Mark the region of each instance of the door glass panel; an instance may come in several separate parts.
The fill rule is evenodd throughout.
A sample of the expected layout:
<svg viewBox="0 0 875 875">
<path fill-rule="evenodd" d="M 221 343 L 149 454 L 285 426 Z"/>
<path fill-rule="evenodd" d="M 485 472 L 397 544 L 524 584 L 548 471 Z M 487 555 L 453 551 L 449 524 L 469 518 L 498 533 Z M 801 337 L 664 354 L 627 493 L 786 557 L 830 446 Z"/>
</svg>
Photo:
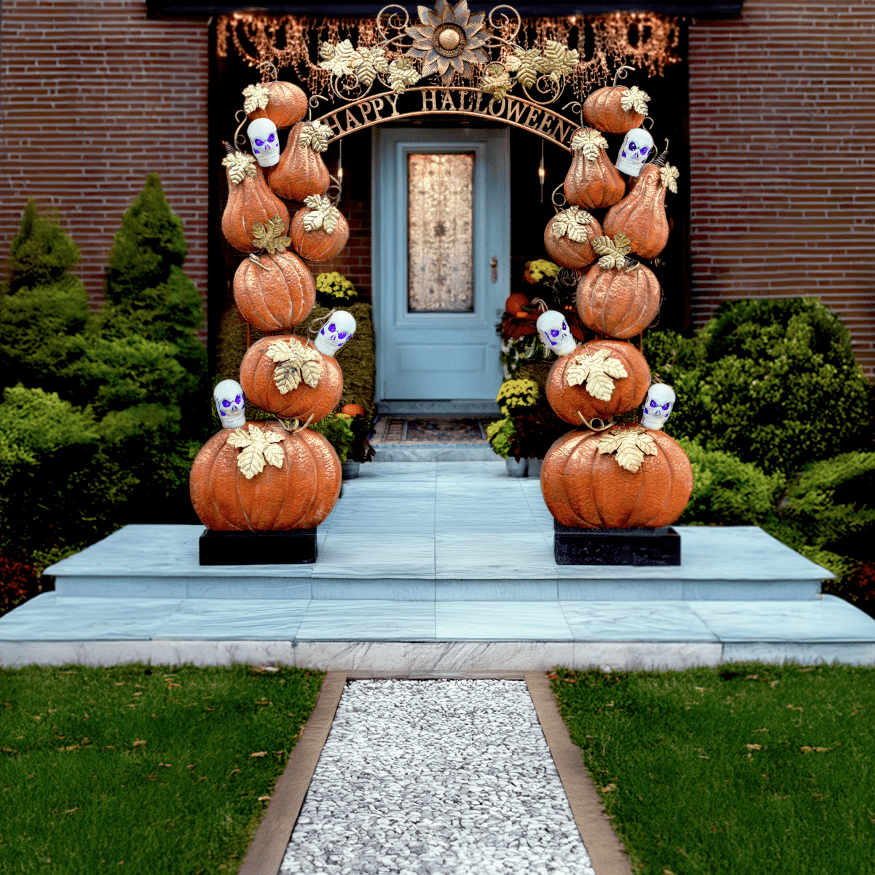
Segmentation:
<svg viewBox="0 0 875 875">
<path fill-rule="evenodd" d="M 473 312 L 473 188 L 474 154 L 451 153 L 447 154 L 408 154 L 408 312 Z"/>
</svg>

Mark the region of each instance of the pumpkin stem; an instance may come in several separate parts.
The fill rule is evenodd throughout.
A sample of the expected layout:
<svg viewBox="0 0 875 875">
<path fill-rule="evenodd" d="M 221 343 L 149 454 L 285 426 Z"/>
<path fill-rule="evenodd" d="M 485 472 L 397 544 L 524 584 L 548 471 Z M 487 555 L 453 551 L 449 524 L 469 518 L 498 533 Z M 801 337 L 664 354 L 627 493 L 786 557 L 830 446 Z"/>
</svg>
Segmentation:
<svg viewBox="0 0 875 875">
<path fill-rule="evenodd" d="M 253 253 L 249 253 L 249 260 L 256 264 L 263 269 L 269 271 L 270 269 L 262 263 L 257 255 Z"/>
<path fill-rule="evenodd" d="M 614 424 L 613 417 L 610 417 L 607 422 L 598 418 L 593 418 L 591 421 L 586 419 L 578 409 L 577 413 L 584 425 L 591 430 L 596 431 L 603 431 L 609 428 Z"/>
<path fill-rule="evenodd" d="M 237 151 L 231 144 L 223 140 L 222 142 L 224 147 L 226 150 L 227 154 L 232 155 Z"/>
<path fill-rule="evenodd" d="M 635 71 L 635 67 L 629 66 L 621 66 L 616 72 L 613 80 L 612 87 L 616 87 L 617 79 L 625 79 L 627 74 L 623 71 Z"/>
<path fill-rule="evenodd" d="M 664 167 L 667 162 L 669 140 L 666 138 L 666 144 L 664 149 L 654 161 L 653 164 L 658 167 Z"/>
</svg>

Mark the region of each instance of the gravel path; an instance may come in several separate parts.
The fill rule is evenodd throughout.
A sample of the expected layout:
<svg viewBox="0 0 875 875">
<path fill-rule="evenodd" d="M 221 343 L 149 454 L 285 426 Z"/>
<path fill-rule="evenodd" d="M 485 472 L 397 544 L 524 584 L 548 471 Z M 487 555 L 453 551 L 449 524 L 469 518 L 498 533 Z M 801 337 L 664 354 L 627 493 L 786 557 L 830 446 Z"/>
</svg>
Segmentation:
<svg viewBox="0 0 875 875">
<path fill-rule="evenodd" d="M 384 875 L 477 875 L 491 873 L 555 873 L 559 875 L 594 875 L 524 680 L 413 680 L 376 679 L 348 681 L 279 872 Z"/>
</svg>

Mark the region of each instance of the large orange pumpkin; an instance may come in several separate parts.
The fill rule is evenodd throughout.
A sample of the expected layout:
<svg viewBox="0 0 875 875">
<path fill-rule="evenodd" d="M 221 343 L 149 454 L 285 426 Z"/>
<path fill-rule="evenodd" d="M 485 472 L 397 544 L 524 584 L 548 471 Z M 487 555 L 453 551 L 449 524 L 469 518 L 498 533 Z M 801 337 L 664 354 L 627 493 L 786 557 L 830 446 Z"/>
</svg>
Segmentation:
<svg viewBox="0 0 875 875">
<path fill-rule="evenodd" d="M 669 525 L 678 519 L 690 498 L 693 482 L 691 465 L 684 451 L 672 438 L 660 431 L 642 430 L 655 444 L 655 453 L 644 455 L 639 468 L 634 472 L 620 466 L 614 453 L 602 453 L 599 448 L 606 434 L 585 429 L 576 429 L 558 438 L 547 452 L 542 464 L 540 480 L 543 499 L 554 518 L 562 525 L 592 529 L 658 527 Z M 611 428 L 618 435 L 639 427 L 629 424 Z"/>
<path fill-rule="evenodd" d="M 303 203 L 308 196 L 326 193 L 330 183 L 330 176 L 319 152 L 302 141 L 302 134 L 314 125 L 308 122 L 299 122 L 291 128 L 286 146 L 281 155 L 279 162 L 268 170 L 267 178 L 270 188 L 277 194 L 286 199 Z"/>
<path fill-rule="evenodd" d="M 257 531 L 277 531 L 314 528 L 324 521 L 336 503 L 340 491 L 341 465 L 335 450 L 324 436 L 307 428 L 290 434 L 278 422 L 248 422 L 245 431 L 255 428 L 282 435 L 282 467 L 265 464 L 263 469 L 248 480 L 238 466 L 239 448 L 227 442 L 233 429 L 226 429 L 215 435 L 202 447 L 193 464 L 190 476 L 190 494 L 195 513 L 207 528 L 218 531 L 252 530 Z"/>
<path fill-rule="evenodd" d="M 591 241 L 596 238 L 602 236 L 602 230 L 597 220 L 584 210 L 573 206 L 552 217 L 545 228 L 544 237 L 544 245 L 553 261 L 563 267 L 577 269 L 585 267 L 593 263 L 597 257 L 592 248 Z M 579 241 L 571 240 L 571 235 L 575 233 L 583 238 Z"/>
<path fill-rule="evenodd" d="M 623 198 L 626 189 L 624 180 L 606 153 L 607 142 L 598 131 L 591 128 L 583 128 L 575 132 L 571 139 L 572 163 L 564 181 L 564 195 L 569 204 L 577 205 L 589 209 L 599 209 L 611 206 L 617 203 Z"/>
<path fill-rule="evenodd" d="M 651 98 L 635 86 L 631 88 L 624 86 L 609 86 L 597 90 L 588 96 L 584 104 L 583 113 L 586 123 L 600 131 L 615 134 L 623 134 L 642 124 L 647 112 L 646 102 Z"/>
<path fill-rule="evenodd" d="M 308 108 L 308 101 L 305 92 L 293 83 L 277 80 L 269 83 L 265 86 L 269 93 L 267 106 L 263 108 L 257 108 L 247 114 L 250 121 L 260 118 L 267 118 L 275 124 L 278 129 L 290 127 L 300 121 L 306 113 Z"/>
<path fill-rule="evenodd" d="M 665 248 L 669 234 L 669 226 L 664 207 L 666 190 L 676 191 L 677 170 L 669 165 L 663 166 L 655 162 L 643 167 L 636 183 L 624 199 L 608 211 L 604 221 L 604 233 L 610 237 L 622 231 L 628 237 L 632 252 L 644 258 L 654 258 Z"/>
<path fill-rule="evenodd" d="M 290 234 L 292 245 L 301 256 L 309 261 L 318 262 L 329 261 L 345 247 L 349 234 L 349 227 L 345 218 L 328 200 L 325 196 L 313 195 L 306 199 L 307 205 L 297 212 L 291 222 Z M 314 217 L 320 226 L 312 230 L 308 230 L 308 224 L 312 224 Z M 329 225 L 330 232 L 325 225 L 326 219 L 330 215 L 332 220 Z M 317 199 L 321 202 L 317 207 Z"/>
<path fill-rule="evenodd" d="M 262 331 L 269 332 L 289 329 L 303 322 L 315 306 L 315 281 L 309 269 L 294 253 L 286 251 L 273 254 L 262 254 L 257 261 L 246 259 L 239 266 L 234 276 L 233 291 L 235 302 L 241 314 L 246 321 Z"/>
<path fill-rule="evenodd" d="M 630 411 L 643 402 L 651 382 L 650 371 L 645 358 L 631 343 L 615 340 L 600 339 L 587 342 L 570 353 L 557 359 L 551 367 L 546 384 L 547 399 L 556 414 L 566 422 L 579 427 L 582 423 L 581 416 L 590 422 L 597 418 L 604 421 L 613 416 Z M 623 370 L 627 376 L 620 376 Z"/>
<path fill-rule="evenodd" d="M 615 269 L 603 269 L 598 265 L 594 265 L 578 282 L 576 294 L 576 309 L 583 323 L 591 330 L 621 339 L 626 339 L 638 335 L 651 323 L 659 308 L 661 299 L 659 282 L 653 272 L 642 264 L 627 272 L 625 268 Z"/>
<path fill-rule="evenodd" d="M 335 358 L 318 352 L 311 341 L 291 335 L 274 335 L 257 341 L 248 349 L 241 363 L 239 380 L 244 390 L 247 400 L 257 407 L 285 419 L 297 418 L 304 423 L 312 414 L 314 422 L 318 422 L 334 409 L 343 391 L 343 374 Z M 315 352 L 319 359 L 314 359 L 319 367 L 316 386 L 310 385 L 302 378 L 297 386 L 284 393 L 277 384 L 275 374 L 282 363 L 274 361 L 269 354 L 272 345 L 278 343 L 296 342 Z"/>
</svg>

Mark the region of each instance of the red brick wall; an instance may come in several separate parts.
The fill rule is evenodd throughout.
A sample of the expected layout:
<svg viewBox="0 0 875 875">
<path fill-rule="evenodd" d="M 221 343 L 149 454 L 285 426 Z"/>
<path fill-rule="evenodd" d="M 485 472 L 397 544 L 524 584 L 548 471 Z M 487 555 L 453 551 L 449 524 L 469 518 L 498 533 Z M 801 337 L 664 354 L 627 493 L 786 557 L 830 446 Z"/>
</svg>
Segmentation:
<svg viewBox="0 0 875 875">
<path fill-rule="evenodd" d="M 0 178 L 0 258 L 4 264 L 29 196 L 43 207 L 57 207 L 64 226 L 83 253 L 75 272 L 85 281 L 93 309 L 101 303 L 106 259 L 123 214 L 143 187 L 147 173 L 158 173 L 171 208 L 181 217 L 189 248 L 184 270 L 207 298 L 207 146 L 208 36 L 206 20 L 147 21 L 145 3 L 134 0 L 2 0 L 2 80 L 0 84 L 3 168 Z M 177 147 L 178 138 L 183 139 L 184 152 Z"/>
<path fill-rule="evenodd" d="M 875 375 L 875 285 L 871 263 L 875 217 L 875 80 L 872 73 L 872 47 L 875 42 L 875 4 L 858 0 L 845 4 L 828 4 L 820 0 L 746 0 L 740 19 L 694 21 L 689 30 L 692 268 L 694 325 L 700 327 L 720 302 L 730 298 L 815 295 L 838 314 L 851 331 L 857 357 L 870 377 Z"/>
</svg>

